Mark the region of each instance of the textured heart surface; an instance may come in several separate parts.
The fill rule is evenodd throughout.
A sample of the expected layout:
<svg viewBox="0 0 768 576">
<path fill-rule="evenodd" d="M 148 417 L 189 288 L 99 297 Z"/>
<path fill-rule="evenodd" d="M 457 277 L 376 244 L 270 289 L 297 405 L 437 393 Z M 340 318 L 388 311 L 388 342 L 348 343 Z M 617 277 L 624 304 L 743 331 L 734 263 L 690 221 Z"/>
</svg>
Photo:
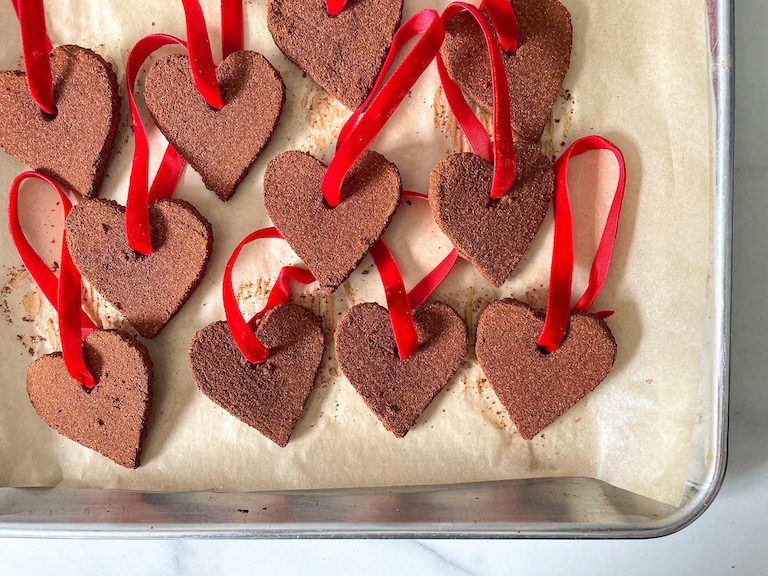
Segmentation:
<svg viewBox="0 0 768 576">
<path fill-rule="evenodd" d="M 86 447 L 96 451 L 124 467 L 135 468 L 139 466 L 142 447 L 147 431 L 147 422 L 152 404 L 153 366 L 146 348 L 128 333 L 115 330 L 96 330 L 89 335 L 84 344 L 84 361 L 96 382 L 96 387 L 89 391 L 68 375 L 61 353 L 53 353 L 40 358 L 31 364 L 27 372 L 27 391 L 34 409 L 46 424 L 60 434 Z"/>
<path fill-rule="evenodd" d="M 294 250 L 312 272 L 323 289 L 329 294 L 342 284 L 365 256 L 372 245 L 386 229 L 399 203 L 402 189 L 400 174 L 396 166 L 377 153 L 368 151 L 364 152 L 348 174 L 343 184 L 340 204 L 333 209 L 327 205 L 322 194 L 322 179 L 327 167 L 309 154 L 296 151 L 287 151 L 268 163 L 264 178 L 264 200 L 266 209 L 274 224 Z"/>
<path fill-rule="evenodd" d="M 329 16 L 326 9 L 326 0 L 269 0 L 267 16 L 268 29 L 279 49 L 297 66 L 309 75 L 313 80 L 350 109 L 356 109 L 363 103 L 372 88 L 389 50 L 394 35 L 402 16 L 403 0 L 349 0 L 344 10 L 335 17 Z"/>
<path fill-rule="evenodd" d="M 72 45 L 56 47 L 50 56 L 55 102 L 58 113 L 54 118 L 40 110 L 29 92 L 25 73 L 20 71 L 0 71 L 0 147 L 24 164 L 54 178 L 73 191 L 87 198 L 97 195 L 112 152 L 120 121 L 120 99 L 116 75 L 111 65 L 91 50 Z"/>
<path fill-rule="evenodd" d="M 537 342 L 544 325 L 544 315 L 525 304 L 512 298 L 492 303 L 483 313 L 478 322 L 476 345 L 477 358 L 488 380 L 524 439 L 531 439 L 597 387 L 611 371 L 616 357 L 617 346 L 610 330 L 603 320 L 593 314 L 579 313 L 571 315 L 568 330 L 560 348 L 549 354 L 540 351 Z"/>
<path fill-rule="evenodd" d="M 198 92 L 192 77 L 189 58 L 185 55 L 172 55 L 158 60 L 147 73 L 144 94 L 148 109 L 160 131 L 192 168 L 200 174 L 205 185 L 225 201 L 232 196 L 252 165 L 269 141 L 278 123 L 285 100 L 285 88 L 281 76 L 262 55 L 249 51 L 240 51 L 232 54 L 219 65 L 216 72 L 224 107 L 218 111 L 212 108 Z"/>
<path fill-rule="evenodd" d="M 214 402 L 280 446 L 287 444 L 312 390 L 321 363 L 324 346 L 324 335 L 319 318 L 303 307 L 289 303 L 277 307 L 267 312 L 260 322 L 255 334 L 270 351 L 270 356 L 262 364 L 251 364 L 240 352 L 226 322 L 214 322 L 198 332 L 193 338 L 189 348 L 188 365 L 193 378 L 200 390 Z"/>
<path fill-rule="evenodd" d="M 80 203 L 72 209 L 66 221 L 67 245 L 77 268 L 96 290 L 122 313 L 130 324 L 144 337 L 153 338 L 174 316 L 196 288 L 204 275 L 212 250 L 213 234 L 211 225 L 193 206 L 183 200 L 165 200 L 157 202 L 149 208 L 150 233 L 154 250 L 151 255 L 143 255 L 132 250 L 127 244 L 125 224 L 125 208 L 112 200 L 96 199 Z"/>
<path fill-rule="evenodd" d="M 472 153 L 452 154 L 437 164 L 430 177 L 429 201 L 436 221 L 463 257 L 473 263 L 483 275 L 496 286 L 500 286 L 511 274 L 532 242 L 546 215 L 554 189 L 554 177 L 551 164 L 543 154 L 538 145 L 517 141 L 515 148 L 517 159 L 517 172 L 513 187 L 502 198 L 495 200 L 490 197 L 493 178 L 493 164 Z"/>
<path fill-rule="evenodd" d="M 538 141 L 550 119 L 551 112 L 569 67 L 573 33 L 569 11 L 557 0 L 517 0 L 514 5 L 520 32 L 520 44 L 514 55 L 502 53 L 509 88 L 511 120 L 514 129 L 529 140 Z M 447 35 L 441 51 L 448 73 L 474 101 L 487 110 L 493 110 L 493 94 L 489 60 L 486 44 L 481 30 L 470 14 L 462 13 L 446 24 Z"/>
<path fill-rule="evenodd" d="M 383 425 L 397 437 L 404 437 L 422 413 L 457 370 L 467 350 L 467 325 L 450 306 L 439 302 L 428 302 L 415 309 L 413 315 L 418 335 L 419 347 L 406 361 L 400 361 L 388 310 L 375 303 L 367 303 L 355 306 L 346 312 L 340 320 L 335 335 L 335 352 L 343 373 Z"/>
</svg>

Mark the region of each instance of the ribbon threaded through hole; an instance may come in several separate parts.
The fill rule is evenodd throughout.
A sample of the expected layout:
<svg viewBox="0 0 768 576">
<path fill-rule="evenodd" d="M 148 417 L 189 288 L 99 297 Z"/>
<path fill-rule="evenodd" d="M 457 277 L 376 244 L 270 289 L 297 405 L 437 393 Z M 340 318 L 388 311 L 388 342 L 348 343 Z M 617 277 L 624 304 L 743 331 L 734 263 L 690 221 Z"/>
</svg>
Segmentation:
<svg viewBox="0 0 768 576">
<path fill-rule="evenodd" d="M 458 259 L 458 251 L 454 248 L 439 264 L 407 293 L 403 279 L 396 261 L 383 239 L 379 239 L 372 247 L 370 253 L 379 272 L 384 289 L 400 361 L 406 361 L 418 348 L 418 338 L 413 317 L 413 310 L 424 303 L 450 272 Z M 426 200 L 428 196 L 415 192 L 404 192 L 403 197 Z"/>
<path fill-rule="evenodd" d="M 342 185 L 346 176 L 356 161 L 372 142 L 407 95 L 410 90 L 438 53 L 445 36 L 445 28 L 437 12 L 429 8 L 419 12 L 403 23 L 396 33 L 384 64 L 367 99 L 351 116 L 342 129 L 338 139 L 336 152 L 327 169 L 322 182 L 322 193 L 329 207 L 334 208 L 340 203 Z M 421 35 L 386 82 L 384 81 L 397 55 L 408 42 Z"/>
<path fill-rule="evenodd" d="M 554 241 L 547 309 L 544 327 L 537 344 L 550 352 L 559 348 L 566 334 L 571 312 L 587 312 L 597 297 L 607 277 L 617 233 L 626 182 L 626 167 L 622 152 L 614 143 L 595 135 L 582 138 L 574 142 L 555 163 L 554 218 Z M 593 150 L 607 150 L 615 156 L 619 166 L 619 177 L 602 235 L 590 271 L 588 287 L 571 311 L 571 299 L 574 263 L 574 246 L 573 221 L 568 184 L 568 165 L 572 158 Z M 609 317 L 612 313 L 603 313 L 602 318 Z"/>
<path fill-rule="evenodd" d="M 247 360 L 253 364 L 258 364 L 266 361 L 270 354 L 270 350 L 259 340 L 254 331 L 262 317 L 270 310 L 289 301 L 290 294 L 288 284 L 288 279 L 307 285 L 315 281 L 314 277 L 308 269 L 291 266 L 286 266 L 281 269 L 277 279 L 268 297 L 264 308 L 247 321 L 240 310 L 234 291 L 232 280 L 234 266 L 243 248 L 255 240 L 264 239 L 284 239 L 274 226 L 256 231 L 245 237 L 235 249 L 226 265 L 223 281 L 223 297 L 226 319 L 234 340 L 240 351 Z"/>
<path fill-rule="evenodd" d="M 493 108 L 494 138 L 492 143 L 488 133 L 467 102 L 459 86 L 449 75 L 441 56 L 437 54 L 437 65 L 442 87 L 449 105 L 473 152 L 494 165 L 491 199 L 501 199 L 514 185 L 516 170 L 516 162 L 510 112 L 510 97 L 503 60 L 499 46 L 482 12 L 472 5 L 462 2 L 452 2 L 443 12 L 442 18 L 445 24 L 463 11 L 469 13 L 480 27 L 484 36 L 489 54 L 493 94 Z M 498 7 L 491 13 L 499 14 Z M 493 2 L 488 5 L 495 5 L 499 2 Z"/>
<path fill-rule="evenodd" d="M 81 294 L 81 277 L 71 258 L 66 241 L 66 231 L 62 236 L 62 243 L 59 280 L 43 261 L 28 241 L 20 223 L 18 201 L 21 184 L 28 179 L 38 179 L 52 186 L 59 196 L 65 220 L 72 206 L 68 198 L 59 185 L 52 179 L 40 173 L 29 171 L 21 174 L 15 178 L 9 191 L 9 228 L 13 242 L 25 266 L 45 296 L 57 312 L 63 360 L 70 376 L 87 389 L 93 389 L 96 385 L 96 381 L 86 366 L 83 357 L 83 343 L 88 335 L 97 328 L 82 309 Z"/>
<path fill-rule="evenodd" d="M 145 255 L 152 254 L 148 209 L 153 202 L 172 197 L 186 162 L 170 144 L 166 148 L 162 162 L 149 189 L 149 140 L 134 97 L 135 84 L 139 71 L 146 60 L 154 51 L 164 46 L 177 44 L 188 50 L 191 70 L 196 87 L 205 100 L 213 109 L 220 110 L 224 105 L 219 88 L 206 24 L 199 0 L 182 0 L 186 18 L 187 41 L 165 34 L 153 34 L 140 39 L 130 52 L 126 66 L 126 80 L 135 144 L 126 205 L 126 235 L 129 246 L 135 251 Z M 222 49 L 225 59 L 230 53 L 243 49 L 243 21 L 242 0 L 221 0 L 222 29 Z"/>
</svg>

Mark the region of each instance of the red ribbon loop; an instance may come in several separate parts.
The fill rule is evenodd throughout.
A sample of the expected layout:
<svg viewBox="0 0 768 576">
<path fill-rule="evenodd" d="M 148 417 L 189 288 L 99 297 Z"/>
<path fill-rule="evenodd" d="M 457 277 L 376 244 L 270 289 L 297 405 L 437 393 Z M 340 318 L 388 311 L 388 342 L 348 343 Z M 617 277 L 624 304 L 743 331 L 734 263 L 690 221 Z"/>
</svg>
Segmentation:
<svg viewBox="0 0 768 576">
<path fill-rule="evenodd" d="M 43 0 L 12 0 L 20 24 L 23 58 L 28 86 L 32 97 L 43 112 L 53 116 L 57 114 L 54 97 L 52 77 L 49 54 L 52 50 L 52 46 L 46 31 L 45 14 Z"/>
<path fill-rule="evenodd" d="M 244 50 L 244 24 L 242 0 L 221 0 L 221 24 L 222 56 L 225 60 L 231 53 Z"/>
<path fill-rule="evenodd" d="M 60 273 L 60 279 L 49 269 L 29 243 L 22 229 L 18 212 L 18 196 L 20 187 L 23 181 L 30 178 L 39 179 L 51 185 L 59 195 L 64 211 L 65 219 L 71 208 L 71 202 L 55 181 L 46 176 L 36 172 L 24 172 L 15 178 L 9 192 L 9 225 L 11 236 L 22 261 L 45 296 L 58 312 L 59 328 L 61 340 L 63 360 L 70 375 L 82 385 L 89 389 L 95 388 L 96 382 L 84 363 L 82 345 L 84 340 L 96 327 L 81 308 L 81 277 L 71 258 L 66 242 L 66 232 L 63 232 Z"/>
<path fill-rule="evenodd" d="M 256 364 L 264 362 L 269 356 L 270 351 L 257 337 L 253 331 L 259 321 L 268 310 L 285 303 L 289 301 L 288 279 L 307 285 L 315 281 L 314 276 L 306 269 L 290 266 L 283 267 L 278 276 L 277 280 L 268 297 L 266 306 L 249 321 L 246 321 L 240 310 L 234 291 L 232 280 L 234 265 L 244 247 L 255 240 L 264 239 L 283 239 L 275 227 L 255 231 L 249 235 L 237 246 L 226 265 L 223 282 L 223 300 L 226 319 L 236 344 L 243 355 L 250 362 Z"/>
<path fill-rule="evenodd" d="M 186 17 L 187 43 L 171 35 L 155 34 L 139 40 L 129 55 L 126 67 L 126 81 L 135 140 L 135 145 L 126 206 L 126 234 L 129 247 L 146 256 L 153 252 L 150 234 L 148 208 L 154 201 L 171 197 L 181 175 L 185 162 L 172 146 L 168 146 L 152 185 L 149 191 L 149 145 L 147 135 L 134 96 L 135 83 L 138 73 L 146 59 L 156 50 L 169 44 L 178 44 L 188 49 L 192 74 L 198 91 L 212 108 L 221 109 L 223 105 L 218 85 L 215 66 L 204 16 L 198 0 L 182 0 Z M 226 57 L 231 51 L 243 49 L 242 0 L 222 0 L 221 8 L 222 22 L 222 49 Z"/>
<path fill-rule="evenodd" d="M 453 248 L 446 257 L 409 292 L 408 297 L 409 303 L 412 308 L 416 308 L 426 301 L 427 299 L 442 282 L 458 260 L 459 256 L 458 250 Z M 408 191 L 404 191 L 402 195 L 405 198 L 413 198 L 423 200 L 428 200 L 428 196 L 417 192 Z"/>
<path fill-rule="evenodd" d="M 428 9 L 420 11 L 403 24 L 394 36 L 391 48 L 374 86 L 366 101 L 349 119 L 342 130 L 337 145 L 337 150 L 324 176 L 322 188 L 324 199 L 331 208 L 340 204 L 342 185 L 346 175 L 359 157 L 367 148 L 438 53 L 445 35 L 445 28 L 436 11 Z M 384 80 L 396 56 L 403 46 L 418 35 L 422 35 L 394 71 L 388 80 Z"/>
<path fill-rule="evenodd" d="M 148 209 L 150 205 L 149 178 L 149 140 L 134 97 L 134 88 L 137 75 L 143 63 L 150 54 L 161 47 L 171 44 L 179 44 L 186 47 L 185 43 L 177 38 L 168 35 L 154 34 L 141 39 L 130 52 L 126 65 L 126 81 L 134 135 L 134 152 L 130 176 L 128 196 L 126 204 L 126 235 L 129 246 L 134 250 L 145 255 L 152 254 L 152 249 L 149 225 Z M 169 144 L 155 179 L 152 196 L 157 199 L 171 196 L 180 176 L 185 162 Z"/>
<path fill-rule="evenodd" d="M 458 258 L 458 252 L 455 248 L 427 275 L 410 292 L 406 292 L 403 279 L 395 259 L 385 242 L 380 238 L 371 248 L 370 253 L 377 267 L 384 287 L 386 299 L 400 360 L 405 362 L 418 348 L 418 339 L 412 314 L 412 310 L 422 304 L 440 284 L 452 269 Z M 415 192 L 404 192 L 402 196 L 426 200 L 428 196 Z"/>
<path fill-rule="evenodd" d="M 598 136 L 588 136 L 573 143 L 554 165 L 555 177 L 554 204 L 554 243 L 547 311 L 544 328 L 537 344 L 551 353 L 561 345 L 566 332 L 571 312 L 571 299 L 574 258 L 573 220 L 568 185 L 568 165 L 571 158 L 593 150 L 607 150 L 613 153 L 619 165 L 619 179 L 600 242 L 591 268 L 589 283 L 584 294 L 573 309 L 574 312 L 587 312 L 594 302 L 602 287 L 607 276 L 617 233 L 626 182 L 626 169 L 622 151 L 611 142 Z"/>
<path fill-rule="evenodd" d="M 418 337 L 412 315 L 412 310 L 402 277 L 393 255 L 383 240 L 379 239 L 372 245 L 370 252 L 379 272 L 384 289 L 394 335 L 400 360 L 405 361 L 418 349 Z"/>
<path fill-rule="evenodd" d="M 326 9 L 329 16 L 334 17 L 340 14 L 344 9 L 346 5 L 346 0 L 326 0 Z"/>
<path fill-rule="evenodd" d="M 509 53 L 515 53 L 519 45 L 519 29 L 516 15 L 512 6 L 510 0 L 483 0 L 479 8 L 485 11 L 488 15 L 496 31 L 502 50 Z"/>
<path fill-rule="evenodd" d="M 468 140 L 474 153 L 488 161 L 494 163 L 494 170 L 491 197 L 497 199 L 502 197 L 513 187 L 516 171 L 516 163 L 510 115 L 510 95 L 500 49 L 484 16 L 475 6 L 461 2 L 453 2 L 444 11 L 442 17 L 446 23 L 461 12 L 466 11 L 472 15 L 482 30 L 489 53 L 493 92 L 494 140 L 492 145 L 488 134 L 466 101 L 459 86 L 450 77 L 439 53 L 437 63 L 442 85 L 449 105 Z"/>
<path fill-rule="evenodd" d="M 190 58 L 191 70 L 198 90 L 209 105 L 218 110 L 224 106 L 220 93 L 216 73 L 216 66 L 213 59 L 208 32 L 204 16 L 199 0 L 182 0 L 185 13 L 188 49 Z M 225 9 L 222 4 L 222 15 Z"/>
<path fill-rule="evenodd" d="M 416 285 L 411 290 L 408 295 L 410 306 L 414 309 L 424 303 L 445 278 L 452 269 L 458 260 L 459 256 L 458 250 L 454 248 L 439 264 Z"/>
</svg>

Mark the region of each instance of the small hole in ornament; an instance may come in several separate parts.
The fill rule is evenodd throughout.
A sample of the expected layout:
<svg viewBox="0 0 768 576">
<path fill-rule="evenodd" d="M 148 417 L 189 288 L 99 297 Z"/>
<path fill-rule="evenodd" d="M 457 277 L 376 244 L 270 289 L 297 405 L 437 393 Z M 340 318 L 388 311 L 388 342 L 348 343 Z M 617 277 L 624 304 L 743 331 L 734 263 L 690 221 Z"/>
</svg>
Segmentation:
<svg viewBox="0 0 768 576">
<path fill-rule="evenodd" d="M 322 203 L 324 208 L 327 210 L 333 211 L 338 205 L 336 206 L 331 206 L 328 202 L 324 196 L 323 195 Z"/>
<path fill-rule="evenodd" d="M 56 111 L 52 114 L 45 111 L 41 110 L 42 116 L 44 120 L 50 122 L 56 119 L 58 115 L 58 110 L 56 106 L 54 106 L 54 109 Z"/>
</svg>

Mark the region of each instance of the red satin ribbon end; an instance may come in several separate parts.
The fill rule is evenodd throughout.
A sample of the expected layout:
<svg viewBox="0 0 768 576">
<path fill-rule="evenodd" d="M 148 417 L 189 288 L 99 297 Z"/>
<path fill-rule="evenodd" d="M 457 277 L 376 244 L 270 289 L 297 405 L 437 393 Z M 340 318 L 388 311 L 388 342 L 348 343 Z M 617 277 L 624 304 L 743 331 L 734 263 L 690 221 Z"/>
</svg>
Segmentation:
<svg viewBox="0 0 768 576">
<path fill-rule="evenodd" d="M 338 16 L 344 9 L 346 4 L 346 0 L 326 0 L 326 10 L 329 16 L 334 17 Z"/>
</svg>

